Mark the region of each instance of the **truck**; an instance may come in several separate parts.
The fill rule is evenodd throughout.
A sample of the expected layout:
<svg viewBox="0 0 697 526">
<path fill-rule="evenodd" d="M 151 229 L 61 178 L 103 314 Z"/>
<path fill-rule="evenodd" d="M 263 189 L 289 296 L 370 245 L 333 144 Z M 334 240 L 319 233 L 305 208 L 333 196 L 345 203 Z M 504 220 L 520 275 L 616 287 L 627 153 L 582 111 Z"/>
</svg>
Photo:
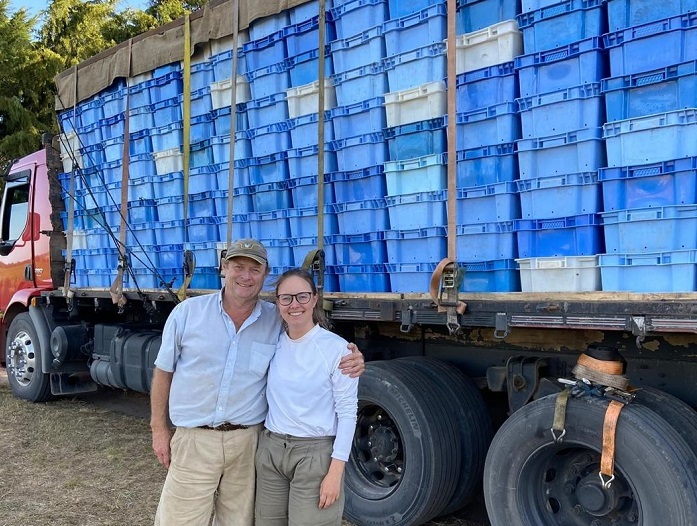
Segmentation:
<svg viewBox="0 0 697 526">
<path fill-rule="evenodd" d="M 697 143 L 694 139 L 695 89 L 694 2 L 633 0 L 584 1 L 430 0 L 275 1 L 213 0 L 201 10 L 91 58 L 57 77 L 57 111 L 62 134 L 44 137 L 42 150 L 11 163 L 5 173 L 0 222 L 0 341 L 11 389 L 16 396 L 35 403 L 106 387 L 148 393 L 166 316 L 180 300 L 220 290 L 219 263 L 232 238 L 259 237 L 270 251 L 271 278 L 291 266 L 304 266 L 316 277 L 333 330 L 359 346 L 368 363 L 360 380 L 357 426 L 345 479 L 345 517 L 356 525 L 416 525 L 462 509 L 482 492 L 492 526 L 633 525 L 697 525 L 697 295 L 695 287 Z"/>
</svg>

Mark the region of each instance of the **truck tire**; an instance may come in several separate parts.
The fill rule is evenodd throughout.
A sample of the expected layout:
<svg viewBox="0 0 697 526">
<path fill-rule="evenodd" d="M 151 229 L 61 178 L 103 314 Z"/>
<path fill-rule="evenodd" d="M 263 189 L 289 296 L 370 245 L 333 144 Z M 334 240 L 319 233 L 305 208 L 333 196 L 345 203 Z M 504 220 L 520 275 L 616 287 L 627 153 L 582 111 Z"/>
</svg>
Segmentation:
<svg viewBox="0 0 697 526">
<path fill-rule="evenodd" d="M 469 504 L 481 489 L 484 464 L 488 447 L 492 438 L 492 422 L 483 397 L 473 381 L 459 369 L 441 360 L 430 357 L 405 357 L 395 361 L 412 365 L 430 375 L 434 382 L 446 389 L 446 400 L 450 400 L 451 419 L 455 422 L 461 445 L 461 467 L 453 496 L 443 509 L 440 515 L 448 515 Z"/>
<path fill-rule="evenodd" d="M 639 404 L 630 404 L 624 407 L 617 423 L 614 480 L 608 491 L 601 486 L 599 475 L 600 454 L 602 450 L 603 420 L 609 400 L 589 396 L 569 399 L 566 414 L 566 433 L 562 443 L 557 444 L 552 440 L 551 429 L 557 395 L 551 395 L 526 405 L 511 416 L 495 435 L 486 460 L 484 476 L 484 491 L 486 506 L 492 526 L 537 526 L 634 524 L 641 526 L 666 525 L 697 526 L 697 457 L 679 434 L 653 411 Z"/>
<path fill-rule="evenodd" d="M 43 372 L 41 360 L 41 349 L 39 340 L 29 313 L 20 313 L 11 322 L 7 336 L 5 358 L 9 383 L 15 395 L 19 398 L 34 402 L 44 402 L 53 398 L 50 389 L 50 375 Z"/>
<path fill-rule="evenodd" d="M 388 361 L 368 363 L 359 383 L 358 419 L 351 456 L 346 468 L 345 481 L 346 502 L 344 512 L 347 519 L 355 524 L 388 525 L 411 525 L 425 522 L 437 515 L 452 496 L 459 471 L 459 444 L 447 414 L 449 407 L 442 403 L 442 391 L 435 389 L 425 375 Z"/>
</svg>

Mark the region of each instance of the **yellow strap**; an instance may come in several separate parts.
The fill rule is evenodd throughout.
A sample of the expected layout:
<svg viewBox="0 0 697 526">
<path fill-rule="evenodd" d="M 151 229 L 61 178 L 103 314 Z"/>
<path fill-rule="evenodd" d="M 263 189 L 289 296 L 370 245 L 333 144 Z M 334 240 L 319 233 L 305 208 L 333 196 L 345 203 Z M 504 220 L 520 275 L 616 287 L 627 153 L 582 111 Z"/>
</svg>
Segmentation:
<svg viewBox="0 0 697 526">
<path fill-rule="evenodd" d="M 566 410 L 571 389 L 567 388 L 562 391 L 557 397 L 555 404 L 555 409 L 553 423 L 551 430 L 552 435 L 555 443 L 561 443 L 565 434 L 566 434 L 565 425 Z"/>
<path fill-rule="evenodd" d="M 188 215 L 189 181 L 190 143 L 191 89 L 191 45 L 190 18 L 187 12 L 184 17 L 184 43 L 183 66 L 183 165 L 184 209 L 183 214 L 185 238 L 185 243 L 188 243 Z M 186 292 L 190 285 L 193 275 L 193 273 L 184 276 L 183 283 L 177 292 L 177 296 L 182 302 L 186 297 Z"/>
<path fill-rule="evenodd" d="M 601 457 L 600 470 L 599 474 L 604 487 L 609 488 L 614 478 L 614 464 L 616 440 L 616 429 L 621 410 L 625 406 L 620 401 L 612 400 L 609 404 L 605 416 L 603 426 L 603 448 Z"/>
</svg>

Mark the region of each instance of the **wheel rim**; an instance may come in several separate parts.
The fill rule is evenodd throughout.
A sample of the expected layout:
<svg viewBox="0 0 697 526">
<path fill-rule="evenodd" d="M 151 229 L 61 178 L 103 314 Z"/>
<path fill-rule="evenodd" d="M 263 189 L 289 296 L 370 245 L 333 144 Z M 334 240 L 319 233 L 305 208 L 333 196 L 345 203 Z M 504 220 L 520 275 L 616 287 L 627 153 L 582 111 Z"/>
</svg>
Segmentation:
<svg viewBox="0 0 697 526">
<path fill-rule="evenodd" d="M 13 378 L 19 385 L 26 386 L 30 384 L 34 375 L 36 368 L 36 354 L 33 342 L 29 334 L 25 331 L 21 331 L 16 334 L 14 339 L 9 343 L 6 357 L 7 369 L 7 374 Z"/>
<path fill-rule="evenodd" d="M 641 522 L 640 504 L 628 481 L 615 466 L 615 477 L 609 489 L 603 488 L 599 474 L 600 456 L 598 452 L 579 446 L 570 447 L 544 447 L 528 460 L 521 474 L 522 497 L 525 501 L 524 509 L 528 509 L 536 517 L 530 517 L 533 523 L 548 526 L 562 525 L 575 526 L 635 526 Z"/>
<path fill-rule="evenodd" d="M 356 431 L 354 438 L 351 458 L 356 467 L 355 471 L 373 490 L 375 498 L 383 498 L 396 490 L 400 483 L 404 467 L 404 456 L 403 443 L 396 422 L 384 409 L 374 404 L 360 403 L 358 410 Z"/>
</svg>

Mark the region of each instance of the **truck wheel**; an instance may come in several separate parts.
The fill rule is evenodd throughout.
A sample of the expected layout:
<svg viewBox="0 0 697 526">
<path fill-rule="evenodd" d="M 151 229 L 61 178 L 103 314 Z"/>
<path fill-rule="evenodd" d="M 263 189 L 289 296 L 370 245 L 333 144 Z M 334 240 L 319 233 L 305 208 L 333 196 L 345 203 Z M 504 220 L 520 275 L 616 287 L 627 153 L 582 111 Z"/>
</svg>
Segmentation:
<svg viewBox="0 0 697 526">
<path fill-rule="evenodd" d="M 6 344 L 6 365 L 9 382 L 14 393 L 17 397 L 34 402 L 44 402 L 52 399 L 50 388 L 50 375 L 43 373 L 41 359 L 41 347 L 33 323 L 28 313 L 20 313 L 12 321 L 9 328 Z"/>
<path fill-rule="evenodd" d="M 553 526 L 570 525 L 587 526 L 679 524 L 683 526 L 697 526 L 697 457 L 677 432 L 654 412 L 638 403 L 624 407 L 617 423 L 614 480 L 609 489 L 603 489 L 599 476 L 604 416 L 609 401 L 588 396 L 568 399 L 564 441 L 559 444 L 555 444 L 550 433 L 557 394 L 535 401 L 520 409 L 509 418 L 495 435 L 486 460 L 484 478 L 484 492 L 487 509 L 492 526 Z"/>
<path fill-rule="evenodd" d="M 481 488 L 483 471 L 487 450 L 492 438 L 492 422 L 483 397 L 473 381 L 457 368 L 441 360 L 430 357 L 407 357 L 396 360 L 413 366 L 430 375 L 433 381 L 447 390 L 445 399 L 451 401 L 449 405 L 451 416 L 457 427 L 457 432 L 461 441 L 461 467 L 454 494 L 441 512 L 441 516 L 451 514 L 471 502 Z"/>
<path fill-rule="evenodd" d="M 386 525 L 409 525 L 422 523 L 437 515 L 452 496 L 459 467 L 459 444 L 448 415 L 449 408 L 443 402 L 441 391 L 421 373 L 385 361 L 368 363 L 359 383 L 358 416 L 351 457 L 347 465 L 345 477 L 346 502 L 344 512 L 347 519 L 357 524 Z"/>
</svg>

